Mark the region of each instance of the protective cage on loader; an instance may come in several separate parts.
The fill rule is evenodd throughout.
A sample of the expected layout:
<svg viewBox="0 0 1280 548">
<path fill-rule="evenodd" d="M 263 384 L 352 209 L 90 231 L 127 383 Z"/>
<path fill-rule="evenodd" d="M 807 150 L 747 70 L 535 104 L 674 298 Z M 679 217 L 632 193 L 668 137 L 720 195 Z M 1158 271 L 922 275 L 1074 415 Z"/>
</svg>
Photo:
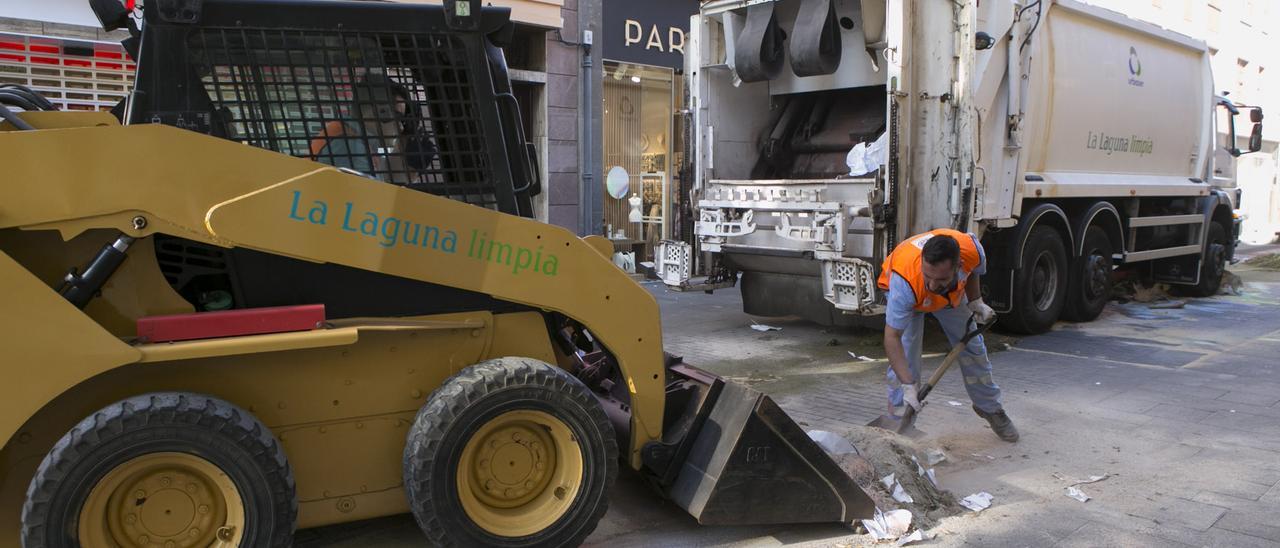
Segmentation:
<svg viewBox="0 0 1280 548">
<path fill-rule="evenodd" d="M 704 524 L 851 522 L 872 513 L 872 501 L 770 398 L 664 355 L 657 303 L 612 262 L 609 243 L 530 219 L 540 170 L 523 135 L 501 48 L 512 33 L 508 10 L 459 1 L 436 6 L 341 1 L 150 0 L 137 21 L 115 0 L 91 1 L 105 28 L 130 28 L 125 47 L 138 62 L 137 88 L 114 113 L 59 112 L 25 87 L 1 89 L 0 283 L 9 301 L 0 310 L 0 376 L 0 546 L 288 546 L 296 530 L 411 511 L 430 541 L 442 545 L 577 545 L 603 516 L 619 463 L 630 467 Z"/>
</svg>

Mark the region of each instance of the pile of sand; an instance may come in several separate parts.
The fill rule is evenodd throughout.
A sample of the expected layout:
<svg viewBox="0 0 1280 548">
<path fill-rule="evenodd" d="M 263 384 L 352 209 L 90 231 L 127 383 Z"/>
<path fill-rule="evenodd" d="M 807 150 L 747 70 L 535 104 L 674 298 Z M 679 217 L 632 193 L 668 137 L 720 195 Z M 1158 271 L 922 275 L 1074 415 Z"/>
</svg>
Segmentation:
<svg viewBox="0 0 1280 548">
<path fill-rule="evenodd" d="M 1244 261 L 1245 264 L 1256 268 L 1268 270 L 1280 270 L 1280 253 L 1270 253 L 1256 256 Z"/>
<path fill-rule="evenodd" d="M 913 514 L 913 528 L 927 529 L 933 526 L 942 518 L 960 513 L 965 510 L 952 493 L 934 486 L 928 478 L 919 475 L 914 456 L 925 469 L 929 468 L 925 449 L 908 438 L 879 428 L 869 427 L 854 427 L 837 433 L 841 435 L 857 448 L 858 454 L 832 455 L 836 461 L 874 501 L 880 510 L 907 509 Z M 881 478 L 893 473 L 897 481 L 915 501 L 911 503 L 900 503 L 892 497 L 892 492 L 882 484 Z"/>
<path fill-rule="evenodd" d="M 1169 286 L 1159 283 L 1155 283 L 1149 286 L 1137 279 L 1125 279 L 1113 284 L 1112 299 L 1124 303 L 1132 301 L 1140 303 L 1149 303 L 1169 298 Z"/>
</svg>

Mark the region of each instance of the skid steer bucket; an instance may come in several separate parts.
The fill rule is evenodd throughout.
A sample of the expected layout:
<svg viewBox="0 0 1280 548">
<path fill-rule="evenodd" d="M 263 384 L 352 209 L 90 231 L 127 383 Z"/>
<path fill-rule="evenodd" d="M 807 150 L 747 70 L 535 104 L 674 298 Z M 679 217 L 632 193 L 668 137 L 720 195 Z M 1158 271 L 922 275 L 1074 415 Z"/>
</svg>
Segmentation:
<svg viewBox="0 0 1280 548">
<path fill-rule="evenodd" d="M 732 383 L 682 363 L 669 367 L 674 380 L 668 390 L 668 412 L 685 412 L 672 419 L 665 442 L 649 444 L 644 451 L 645 462 L 664 494 L 694 516 L 703 525 L 732 525 L 831 522 L 851 523 L 874 515 L 874 503 L 825 451 L 768 396 L 743 385 Z"/>
</svg>

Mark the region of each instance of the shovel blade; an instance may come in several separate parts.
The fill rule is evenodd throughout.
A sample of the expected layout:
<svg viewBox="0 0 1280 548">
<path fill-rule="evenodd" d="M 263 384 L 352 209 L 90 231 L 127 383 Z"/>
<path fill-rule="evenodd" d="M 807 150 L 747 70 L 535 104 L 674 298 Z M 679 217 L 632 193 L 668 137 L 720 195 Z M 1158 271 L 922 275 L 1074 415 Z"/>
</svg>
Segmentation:
<svg viewBox="0 0 1280 548">
<path fill-rule="evenodd" d="M 902 417 L 891 415 L 882 415 L 876 419 L 868 423 L 867 426 L 881 428 L 887 430 L 912 438 L 919 438 L 925 436 L 924 432 L 914 427 L 915 417 L 915 413 Z"/>
</svg>

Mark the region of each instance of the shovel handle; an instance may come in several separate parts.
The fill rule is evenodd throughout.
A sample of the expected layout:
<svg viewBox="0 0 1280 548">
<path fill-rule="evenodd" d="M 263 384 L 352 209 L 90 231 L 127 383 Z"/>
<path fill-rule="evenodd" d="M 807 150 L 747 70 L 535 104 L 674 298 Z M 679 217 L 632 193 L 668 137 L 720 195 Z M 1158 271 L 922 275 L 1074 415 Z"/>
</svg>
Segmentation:
<svg viewBox="0 0 1280 548">
<path fill-rule="evenodd" d="M 989 327 L 995 323 L 995 319 L 985 324 L 979 324 L 971 317 L 969 321 L 975 325 L 974 329 L 967 332 L 951 349 L 945 357 L 942 363 L 918 393 L 917 399 L 922 402 L 948 369 L 954 363 L 969 341 L 985 332 Z M 904 413 L 904 420 L 909 413 L 913 413 L 914 409 L 909 406 Z"/>
</svg>

